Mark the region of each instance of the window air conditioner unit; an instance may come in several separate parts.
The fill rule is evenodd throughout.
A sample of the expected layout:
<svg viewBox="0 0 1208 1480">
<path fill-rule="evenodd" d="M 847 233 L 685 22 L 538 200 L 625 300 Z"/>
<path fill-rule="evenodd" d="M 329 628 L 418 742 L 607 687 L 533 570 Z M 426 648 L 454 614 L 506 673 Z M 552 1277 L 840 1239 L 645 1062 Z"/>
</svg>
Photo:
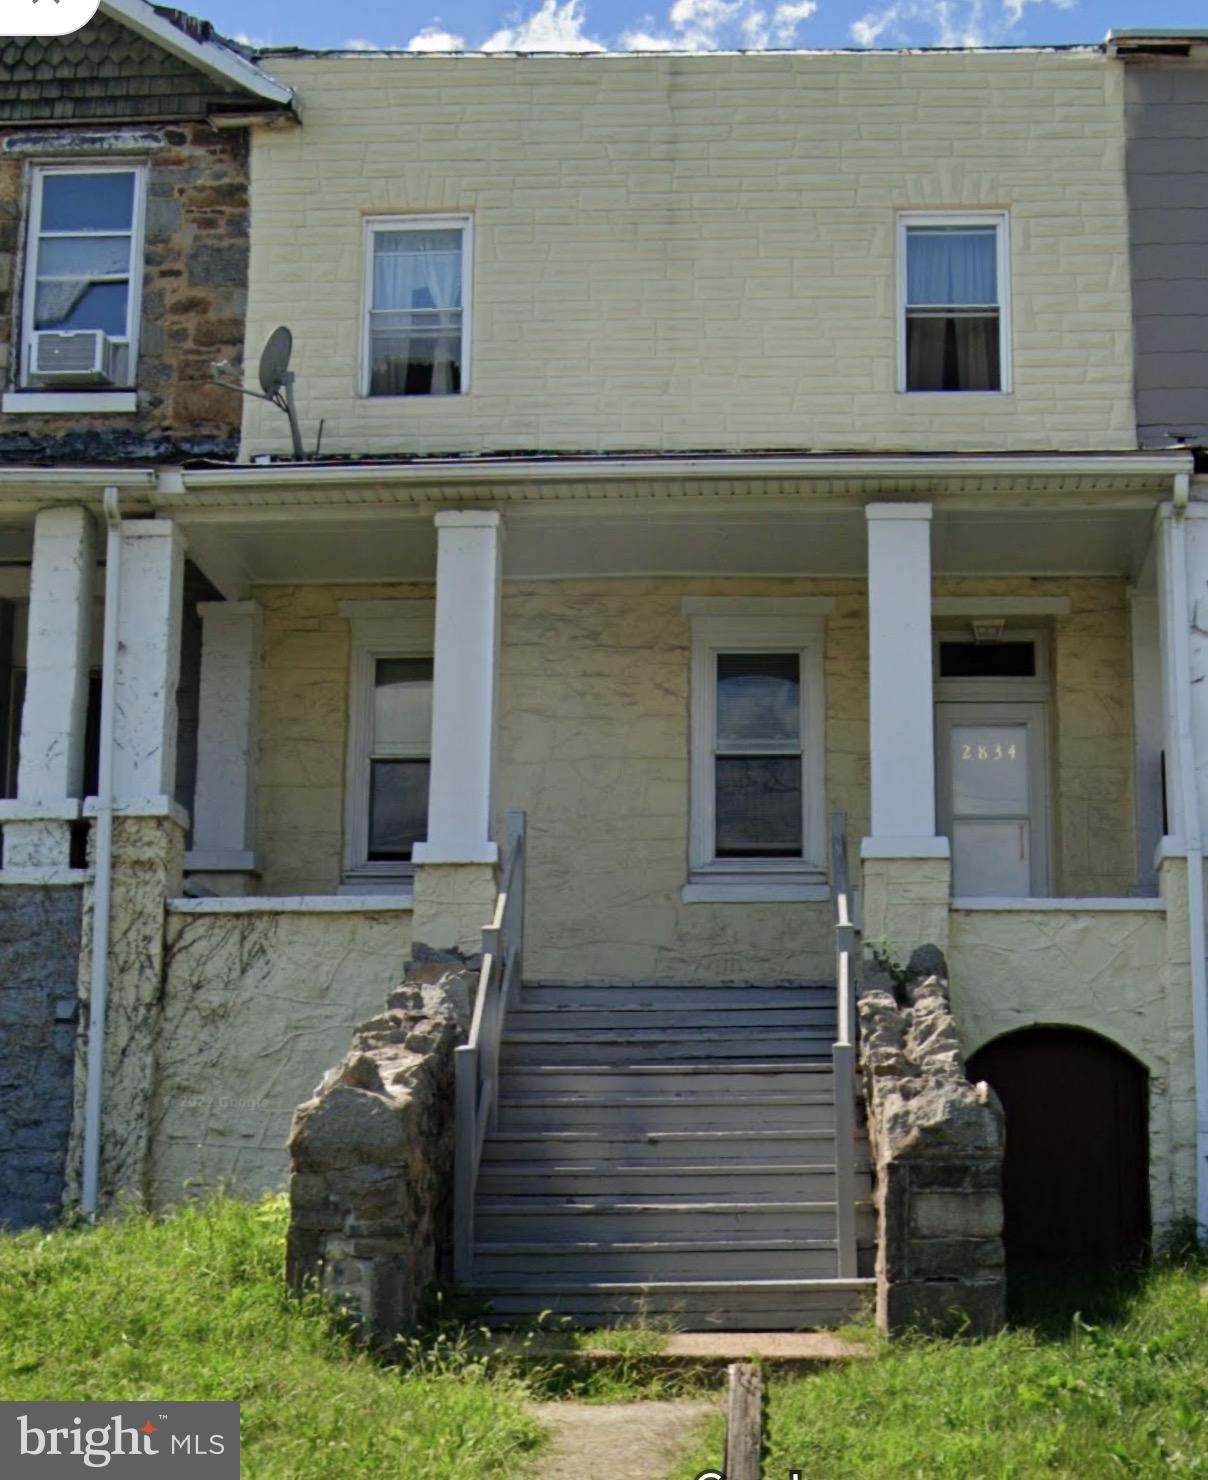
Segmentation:
<svg viewBox="0 0 1208 1480">
<path fill-rule="evenodd" d="M 46 384 L 114 384 L 117 355 L 121 347 L 112 341 L 103 330 L 69 332 L 38 332 L 33 335 L 33 364 L 30 371 L 31 378 Z"/>
</svg>

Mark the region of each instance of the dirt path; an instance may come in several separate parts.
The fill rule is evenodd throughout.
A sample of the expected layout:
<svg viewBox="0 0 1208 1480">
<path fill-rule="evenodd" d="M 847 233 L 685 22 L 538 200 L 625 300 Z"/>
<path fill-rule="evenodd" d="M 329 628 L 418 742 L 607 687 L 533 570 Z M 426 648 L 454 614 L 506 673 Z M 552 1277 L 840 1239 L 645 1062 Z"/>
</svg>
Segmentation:
<svg viewBox="0 0 1208 1480">
<path fill-rule="evenodd" d="M 688 1452 L 709 1415 L 720 1410 L 720 1398 L 677 1401 L 648 1401 L 614 1404 L 587 1404 L 568 1401 L 536 1404 L 537 1417 L 552 1433 L 531 1470 L 534 1480 L 584 1480 L 595 1475 L 607 1475 L 610 1480 L 665 1480 L 678 1459 Z"/>
</svg>

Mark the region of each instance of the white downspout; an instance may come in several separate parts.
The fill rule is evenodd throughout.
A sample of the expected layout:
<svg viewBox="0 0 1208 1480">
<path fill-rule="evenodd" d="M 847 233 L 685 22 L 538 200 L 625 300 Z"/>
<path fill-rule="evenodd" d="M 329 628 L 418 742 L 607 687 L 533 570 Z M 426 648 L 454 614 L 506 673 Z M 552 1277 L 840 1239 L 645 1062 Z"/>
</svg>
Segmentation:
<svg viewBox="0 0 1208 1480">
<path fill-rule="evenodd" d="M 107 527 L 98 780 L 94 861 L 93 912 L 88 1049 L 84 1120 L 82 1211 L 91 1218 L 97 1214 L 99 1199 L 102 1106 L 111 904 L 113 816 L 113 747 L 119 599 L 122 543 L 119 492 L 115 485 L 104 489 L 104 510 Z"/>
<path fill-rule="evenodd" d="M 1186 529 L 1184 519 L 1190 496 L 1190 476 L 1184 472 L 1175 476 L 1171 528 L 1171 588 L 1175 681 L 1175 715 L 1179 751 L 1178 766 L 1181 811 L 1187 862 L 1189 943 L 1192 1001 L 1193 1050 L 1196 1092 L 1196 1218 L 1201 1228 L 1208 1229 L 1208 966 L 1205 918 L 1203 842 L 1198 793 L 1195 740 L 1190 711 L 1190 685 L 1195 681 L 1191 665 L 1190 637 L 1191 619 L 1188 583 Z"/>
</svg>

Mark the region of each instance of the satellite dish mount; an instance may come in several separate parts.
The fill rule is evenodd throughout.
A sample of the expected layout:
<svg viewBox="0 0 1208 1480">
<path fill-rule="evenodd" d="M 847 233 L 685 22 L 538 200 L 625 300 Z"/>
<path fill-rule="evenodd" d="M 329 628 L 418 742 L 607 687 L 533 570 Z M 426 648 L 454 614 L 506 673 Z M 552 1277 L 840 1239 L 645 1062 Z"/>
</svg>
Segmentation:
<svg viewBox="0 0 1208 1480">
<path fill-rule="evenodd" d="M 269 336 L 261 355 L 258 370 L 259 392 L 225 379 L 216 374 L 214 378 L 218 383 L 238 391 L 242 394 L 264 400 L 284 411 L 288 416 L 295 460 L 305 461 L 305 453 L 296 411 L 293 388 L 295 380 L 294 372 L 288 368 L 292 350 L 292 333 L 286 326 L 280 326 Z"/>
</svg>

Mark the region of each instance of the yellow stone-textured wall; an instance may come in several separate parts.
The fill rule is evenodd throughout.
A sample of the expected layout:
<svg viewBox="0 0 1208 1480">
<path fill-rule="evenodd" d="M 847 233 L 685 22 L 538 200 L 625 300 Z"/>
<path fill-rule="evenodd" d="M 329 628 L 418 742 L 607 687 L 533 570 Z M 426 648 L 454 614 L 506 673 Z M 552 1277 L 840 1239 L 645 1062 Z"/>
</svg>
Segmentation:
<svg viewBox="0 0 1208 1480">
<path fill-rule="evenodd" d="M 1149 1070 L 1151 1208 L 1155 1229 L 1194 1207 L 1195 1153 L 1189 971 L 1186 966 L 1185 879 L 1163 881 L 1171 908 L 1168 918 L 1158 903 L 1146 911 L 951 911 L 948 953 L 954 1014 L 966 1056 L 1003 1034 L 1034 1025 L 1072 1026 L 1098 1033 L 1132 1054 Z"/>
<path fill-rule="evenodd" d="M 269 68 L 299 91 L 302 128 L 255 131 L 247 355 L 253 364 L 269 332 L 283 321 L 293 327 L 300 421 L 312 429 L 324 418 L 324 451 L 354 455 L 489 449 L 1120 449 L 1135 445 L 1121 73 L 1097 52 L 627 57 L 271 57 Z M 905 395 L 897 392 L 896 218 L 899 209 L 1009 211 L 1014 389 L 1005 395 Z M 367 215 L 467 212 L 475 219 L 470 393 L 442 398 L 362 398 L 359 393 Z M 259 402 L 245 401 L 245 451 L 288 450 L 284 418 Z"/>
<path fill-rule="evenodd" d="M 407 913 L 330 913 L 197 914 L 169 911 L 166 929 L 167 966 L 155 1049 L 156 1065 L 147 1184 L 150 1201 L 157 1206 L 224 1184 L 251 1195 L 283 1186 L 288 1172 L 286 1145 L 293 1112 L 348 1050 L 354 1028 L 383 1007 L 388 991 L 402 980 L 412 932 Z"/>
<path fill-rule="evenodd" d="M 639 579 L 505 583 L 504 592 L 498 783 L 498 807 L 524 806 L 530 819 L 529 968 L 549 975 L 712 976 L 825 971 L 830 953 L 828 906 L 682 904 L 678 897 L 687 869 L 690 629 L 680 607 L 683 595 L 833 595 L 826 640 L 826 804 L 847 811 L 853 852 L 868 828 L 867 629 L 863 582 L 848 580 Z M 264 867 L 260 888 L 266 894 L 331 893 L 338 887 L 342 863 L 350 633 L 337 603 L 348 596 L 431 598 L 431 587 L 261 587 L 265 631 L 261 660 L 258 843 Z M 981 580 L 937 581 L 937 594 L 1068 594 L 1071 614 L 1051 619 L 1054 659 L 1053 758 L 1055 888 L 1070 895 L 1121 896 L 1133 881 L 1130 677 L 1125 590 L 1118 579 Z"/>
</svg>

